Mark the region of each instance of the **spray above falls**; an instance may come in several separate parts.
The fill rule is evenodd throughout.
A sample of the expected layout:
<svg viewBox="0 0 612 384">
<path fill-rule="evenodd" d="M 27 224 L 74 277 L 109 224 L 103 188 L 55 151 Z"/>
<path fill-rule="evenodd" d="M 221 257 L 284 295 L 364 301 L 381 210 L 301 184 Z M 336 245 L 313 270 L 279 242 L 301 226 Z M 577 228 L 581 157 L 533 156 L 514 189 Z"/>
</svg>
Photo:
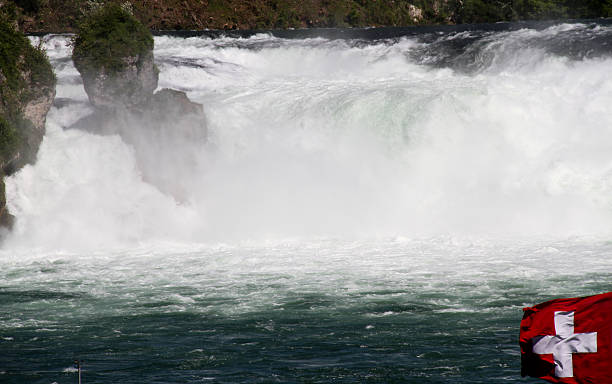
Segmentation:
<svg viewBox="0 0 612 384">
<path fill-rule="evenodd" d="M 206 242 L 314 237 L 542 236 L 553 237 L 607 235 L 611 228 L 612 144 L 612 83 L 608 76 L 612 60 L 608 46 L 597 42 L 610 37 L 612 30 L 606 25 L 566 24 L 541 29 L 447 32 L 375 40 L 308 38 L 283 39 L 264 34 L 242 37 L 155 37 L 155 61 L 160 70 L 159 88 L 176 88 L 204 106 L 208 128 L 207 142 L 195 148 L 190 140 L 170 143 L 167 137 L 141 135 L 143 127 L 126 125 L 133 137 L 115 133 L 105 134 L 66 129 L 93 112 L 71 60 L 68 37 L 52 36 L 42 39 L 58 75 L 58 99 L 48 118 L 48 130 L 36 165 L 24 169 L 6 182 L 11 208 L 20 218 L 6 246 L 26 244 L 61 248 L 124 245 L 151 241 Z M 178 168 L 169 165 L 181 158 Z"/>
</svg>

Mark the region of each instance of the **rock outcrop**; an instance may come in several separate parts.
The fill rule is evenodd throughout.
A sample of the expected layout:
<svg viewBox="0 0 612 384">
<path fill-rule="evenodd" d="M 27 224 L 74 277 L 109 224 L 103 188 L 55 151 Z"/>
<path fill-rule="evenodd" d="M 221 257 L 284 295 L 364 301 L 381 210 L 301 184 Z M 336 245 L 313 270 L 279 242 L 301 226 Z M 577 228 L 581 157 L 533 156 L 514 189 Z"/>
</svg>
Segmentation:
<svg viewBox="0 0 612 384">
<path fill-rule="evenodd" d="M 86 92 L 92 105 L 98 109 L 113 110 L 119 108 L 133 108 L 146 104 L 157 87 L 158 79 L 158 72 L 153 59 L 153 39 L 150 32 L 124 9 L 117 5 L 112 5 L 101 8 L 86 20 L 74 42 L 73 59 L 76 68 L 81 74 Z"/>
<path fill-rule="evenodd" d="M 35 162 L 38 149 L 45 133 L 45 119 L 54 99 L 56 80 L 51 66 L 44 52 L 32 46 L 29 40 L 22 34 L 14 29 L 14 24 L 0 16 L 0 172 L 0 178 L 11 174 L 25 165 Z M 0 188 L 0 226 L 10 226 L 12 219 L 6 208 L 6 199 L 4 195 L 4 180 Z"/>
<path fill-rule="evenodd" d="M 117 5 L 107 5 L 96 12 L 85 22 L 75 41 L 73 60 L 83 79 L 84 87 L 95 112 L 79 121 L 72 127 L 100 134 L 119 134 L 125 142 L 132 146 L 144 178 L 163 191 L 181 197 L 175 184 L 181 183 L 178 177 L 171 177 L 181 173 L 180 168 L 190 161 L 188 157 L 193 152 L 188 149 L 206 142 L 206 124 L 202 105 L 189 100 L 185 93 L 177 90 L 163 89 L 154 94 L 158 84 L 158 70 L 154 63 L 152 35 L 126 10 Z"/>
<path fill-rule="evenodd" d="M 75 56 L 74 60 L 75 64 L 82 75 L 85 90 L 91 103 L 95 108 L 111 110 L 119 108 L 133 109 L 146 104 L 157 87 L 158 81 L 157 70 L 154 64 L 153 56 L 150 52 L 142 55 L 125 57 L 123 60 L 124 66 L 116 72 L 105 67 L 99 67 L 97 71 L 90 71 L 91 66 L 81 62 Z"/>
</svg>

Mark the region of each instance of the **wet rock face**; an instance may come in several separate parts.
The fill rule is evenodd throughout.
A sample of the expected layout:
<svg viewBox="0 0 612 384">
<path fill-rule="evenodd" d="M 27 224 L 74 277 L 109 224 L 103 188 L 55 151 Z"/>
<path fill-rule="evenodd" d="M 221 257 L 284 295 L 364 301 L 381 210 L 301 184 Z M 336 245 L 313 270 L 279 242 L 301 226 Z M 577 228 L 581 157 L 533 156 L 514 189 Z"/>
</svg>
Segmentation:
<svg viewBox="0 0 612 384">
<path fill-rule="evenodd" d="M 46 131 L 45 129 L 46 117 L 53 103 L 56 94 L 55 87 L 43 87 L 38 89 L 40 94 L 27 102 L 23 108 L 23 115 L 26 121 L 31 123 L 22 125 L 23 133 L 21 160 L 23 164 L 30 164 L 35 162 L 37 153 Z"/>
<path fill-rule="evenodd" d="M 184 92 L 168 89 L 162 89 L 153 96 L 148 106 L 147 117 L 149 121 L 148 125 L 160 129 L 164 129 L 164 127 L 175 127 L 167 129 L 172 129 L 177 132 L 187 140 L 199 141 L 201 142 L 206 141 L 207 131 L 205 116 L 202 105 L 191 101 Z"/>
<path fill-rule="evenodd" d="M 56 80 L 51 66 L 44 52 L 32 46 L 27 38 L 17 31 L 10 21 L 0 18 L 0 83 L 0 227 L 11 227 L 14 217 L 6 210 L 6 201 L 3 176 L 12 174 L 24 166 L 35 162 L 39 147 L 45 133 L 46 116 L 53 102 L 55 91 Z"/>
<path fill-rule="evenodd" d="M 188 172 L 206 150 L 207 134 L 206 117 L 201 104 L 191 101 L 184 92 L 168 89 L 163 89 L 151 96 L 149 102 L 136 109 L 99 110 L 75 123 L 71 128 L 99 134 L 117 134 L 134 149 L 134 155 L 144 180 L 158 188 L 162 192 L 172 196 L 179 201 L 188 200 L 188 191 L 193 190 L 191 183 L 195 182 Z"/>
<path fill-rule="evenodd" d="M 144 180 L 155 186 L 162 192 L 174 197 L 178 201 L 185 201 L 188 197 L 189 191 L 194 189 L 190 184 L 195 181 L 189 176 L 189 172 L 205 150 L 207 131 L 205 115 L 201 104 L 190 101 L 184 92 L 168 89 L 162 89 L 153 96 L 142 113 L 127 114 L 117 126 L 122 130 L 120 134 L 125 142 L 133 146 L 135 155 Z"/>
<path fill-rule="evenodd" d="M 165 88 L 155 94 L 151 101 L 151 108 L 158 113 L 163 114 L 185 115 L 188 114 L 202 114 L 202 105 L 191 101 L 184 92 Z"/>
<path fill-rule="evenodd" d="M 31 122 L 36 129 L 37 132 L 44 136 L 45 130 L 46 117 L 53 103 L 55 96 L 55 87 L 46 87 L 39 90 L 41 94 L 27 102 L 23 108 L 23 114 L 25 118 Z"/>
<path fill-rule="evenodd" d="M 125 109 L 131 109 L 140 107 L 149 101 L 158 84 L 158 71 L 154 63 L 152 50 L 137 56 L 130 56 L 122 58 L 123 66 L 120 70 L 109 69 L 103 66 L 98 68 L 91 68 L 89 63 L 76 57 L 74 59 L 75 65 L 81 74 L 86 92 L 91 103 L 95 108 L 104 110 Z"/>
<path fill-rule="evenodd" d="M 186 184 L 189 178 L 184 176 L 184 170 L 191 166 L 202 152 L 202 147 L 206 142 L 206 121 L 202 105 L 191 101 L 184 92 L 167 89 L 154 93 L 158 85 L 158 70 L 154 64 L 152 35 L 134 17 L 117 5 L 109 5 L 101 9 L 86 22 L 75 40 L 73 60 L 83 79 L 85 90 L 95 112 L 77 122 L 71 127 L 99 134 L 119 134 L 123 141 L 132 146 L 144 179 L 162 191 L 180 199 L 185 198 Z"/>
</svg>

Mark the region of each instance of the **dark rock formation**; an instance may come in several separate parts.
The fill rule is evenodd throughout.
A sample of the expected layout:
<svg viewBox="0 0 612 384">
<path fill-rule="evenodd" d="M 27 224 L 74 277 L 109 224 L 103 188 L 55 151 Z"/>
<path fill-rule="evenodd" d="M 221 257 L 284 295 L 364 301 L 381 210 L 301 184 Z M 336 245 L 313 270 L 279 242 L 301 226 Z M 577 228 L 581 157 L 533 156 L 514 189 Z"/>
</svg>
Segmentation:
<svg viewBox="0 0 612 384">
<path fill-rule="evenodd" d="M 206 139 L 206 124 L 202 105 L 189 100 L 184 92 L 167 89 L 154 93 L 158 83 L 158 71 L 154 64 L 152 35 L 129 12 L 116 5 L 107 5 L 92 15 L 85 23 L 75 41 L 73 60 L 84 81 L 84 86 L 95 112 L 75 123 L 72 127 L 100 134 L 119 134 L 125 142 L 132 146 L 144 178 L 165 192 L 178 196 L 176 185 L 182 181 L 171 175 L 178 175 L 194 152 L 187 149 L 203 144 Z"/>
<path fill-rule="evenodd" d="M 0 174 L 1 178 L 14 172 L 27 164 L 35 162 L 38 149 L 45 133 L 45 120 L 54 98 L 56 80 L 51 66 L 43 51 L 32 46 L 27 38 L 17 31 L 10 21 L 0 17 Z M 6 199 L 4 195 L 4 180 L 0 189 L 0 226 L 6 226 L 12 224 L 12 218 L 6 209 Z"/>
<path fill-rule="evenodd" d="M 180 134 L 189 140 L 202 141 L 206 141 L 206 128 L 202 105 L 191 101 L 184 92 L 168 89 L 163 89 L 154 94 L 146 112 L 147 125 L 152 127 L 157 126 L 161 129 L 160 123 L 165 124 L 170 122 L 168 118 L 179 118 L 176 120 L 175 130 L 180 129 Z"/>
<path fill-rule="evenodd" d="M 82 75 L 84 86 L 91 104 L 98 109 L 135 108 L 146 104 L 157 87 L 158 80 L 157 71 L 153 61 L 153 54 L 149 53 L 137 56 L 128 56 L 123 59 L 125 64 L 123 68 L 115 72 L 104 67 L 93 69 L 75 58 L 75 64 Z"/>
</svg>

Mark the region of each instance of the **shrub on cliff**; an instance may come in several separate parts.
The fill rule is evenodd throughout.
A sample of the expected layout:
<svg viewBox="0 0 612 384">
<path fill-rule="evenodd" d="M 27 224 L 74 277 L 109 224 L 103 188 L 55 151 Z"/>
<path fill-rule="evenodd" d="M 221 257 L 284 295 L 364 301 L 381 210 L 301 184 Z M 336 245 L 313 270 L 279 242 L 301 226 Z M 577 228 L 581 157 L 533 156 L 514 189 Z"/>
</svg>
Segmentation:
<svg viewBox="0 0 612 384">
<path fill-rule="evenodd" d="M 15 30 L 9 22 L 0 19 L 0 111 L 10 120 L 17 119 L 18 115 L 23 112 L 25 105 L 37 98 L 48 88 L 54 88 L 56 79 L 51 66 L 44 52 L 40 49 L 33 47 L 28 39 L 22 34 Z"/>
<path fill-rule="evenodd" d="M 79 69 L 97 69 L 102 68 L 110 72 L 119 72 L 127 65 L 123 59 L 127 57 L 135 57 L 144 56 L 153 49 L 153 38 L 151 32 L 130 14 L 120 6 L 115 4 L 110 4 L 100 9 L 87 18 L 80 26 L 79 33 L 74 42 L 73 60 Z"/>
<path fill-rule="evenodd" d="M 467 23 L 490 22 L 516 20 L 563 19 L 570 18 L 585 18 L 612 17 L 612 0 L 497 0 L 463 0 L 456 13 L 456 21 L 460 23 Z"/>
</svg>

